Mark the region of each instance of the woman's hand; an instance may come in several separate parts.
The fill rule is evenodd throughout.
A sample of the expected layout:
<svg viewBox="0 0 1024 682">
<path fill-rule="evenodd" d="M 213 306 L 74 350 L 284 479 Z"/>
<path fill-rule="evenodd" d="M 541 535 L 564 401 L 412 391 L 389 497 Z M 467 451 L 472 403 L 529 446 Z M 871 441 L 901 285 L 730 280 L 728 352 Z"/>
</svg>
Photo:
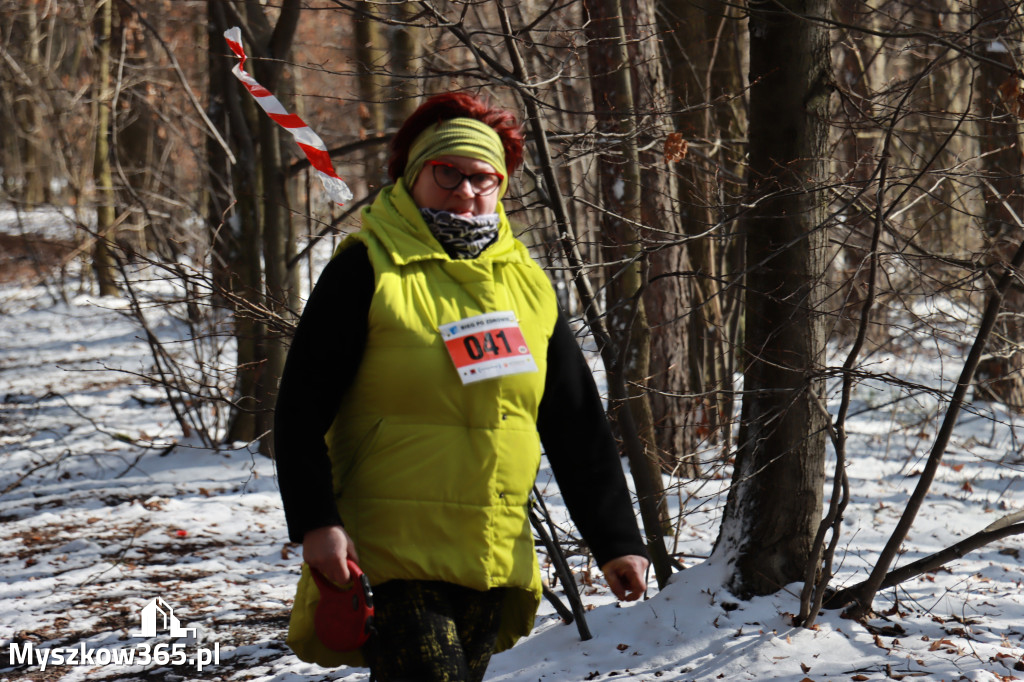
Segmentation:
<svg viewBox="0 0 1024 682">
<path fill-rule="evenodd" d="M 337 585 L 343 585 L 349 582 L 350 576 L 346 561 L 347 557 L 358 562 L 358 556 L 352 541 L 341 525 L 322 527 L 306 532 L 303 539 L 303 560 Z"/>
<path fill-rule="evenodd" d="M 619 600 L 634 601 L 639 599 L 647 589 L 645 575 L 649 562 L 645 557 L 634 555 L 625 555 L 608 561 L 601 568 L 609 587 Z"/>
</svg>

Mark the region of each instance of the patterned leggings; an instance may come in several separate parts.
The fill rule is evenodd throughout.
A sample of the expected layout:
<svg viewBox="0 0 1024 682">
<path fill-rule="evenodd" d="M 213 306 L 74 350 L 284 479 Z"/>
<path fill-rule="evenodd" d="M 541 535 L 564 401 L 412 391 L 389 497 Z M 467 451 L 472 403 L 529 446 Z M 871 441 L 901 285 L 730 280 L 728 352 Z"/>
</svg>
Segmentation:
<svg viewBox="0 0 1024 682">
<path fill-rule="evenodd" d="M 444 582 L 395 580 L 373 587 L 376 633 L 362 650 L 369 664 L 372 680 L 376 682 L 479 682 L 483 677 L 495 646 L 505 588 L 499 588 L 483 592 Z"/>
</svg>

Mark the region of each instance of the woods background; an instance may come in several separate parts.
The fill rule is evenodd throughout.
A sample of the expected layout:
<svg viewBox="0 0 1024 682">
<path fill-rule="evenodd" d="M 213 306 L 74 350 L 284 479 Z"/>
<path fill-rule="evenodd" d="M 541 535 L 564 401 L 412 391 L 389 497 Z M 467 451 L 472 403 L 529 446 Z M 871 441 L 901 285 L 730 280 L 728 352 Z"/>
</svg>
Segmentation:
<svg viewBox="0 0 1024 682">
<path fill-rule="evenodd" d="M 547 269 L 566 309 L 596 341 L 607 373 L 609 406 L 634 482 L 659 584 L 674 571 L 673 537 L 681 525 L 664 503 L 679 478 L 733 478 L 716 550 L 734 566 L 730 586 L 739 595 L 765 594 L 800 579 L 808 586 L 800 621 L 810 625 L 827 591 L 847 487 L 843 470 L 846 415 L 885 406 L 851 398 L 856 384 L 889 385 L 902 401 L 935 391 L 884 371 L 885 354 L 911 356 L 940 337 L 963 348 L 961 380 L 940 393 L 943 427 L 953 429 L 960 409 L 988 400 L 999 406 L 990 418 L 1013 420 L 1024 405 L 1022 338 L 1022 19 L 1021 4 L 999 0 L 833 0 L 620 0 L 345 2 L 334 0 L 0 0 L 0 167 L 3 202 L 26 214 L 49 204 L 71 213 L 78 228 L 72 237 L 43 238 L 29 229 L 3 237 L 3 279 L 45 282 L 55 301 L 82 285 L 100 294 L 126 297 L 153 350 L 152 381 L 163 387 L 184 435 L 207 445 L 261 439 L 266 455 L 275 391 L 291 331 L 316 273 L 342 235 L 358 227 L 358 212 L 384 183 L 388 139 L 426 94 L 466 88 L 521 113 L 528 141 L 525 169 L 511 182 L 507 206 L 516 231 Z M 356 198 L 346 207 L 331 206 L 290 137 L 262 114 L 234 77 L 223 31 L 241 26 L 250 72 L 321 135 Z M 188 346 L 163 344 L 146 326 L 150 306 L 171 306 L 190 329 Z M 897 528 L 892 549 L 866 583 L 846 592 L 843 602 L 868 610 L 902 539 Z M 921 472 L 922 497 L 946 447 L 941 429 Z M 845 362 L 827 364 L 829 343 Z M 907 528 L 920 498 L 907 504 Z"/>
</svg>

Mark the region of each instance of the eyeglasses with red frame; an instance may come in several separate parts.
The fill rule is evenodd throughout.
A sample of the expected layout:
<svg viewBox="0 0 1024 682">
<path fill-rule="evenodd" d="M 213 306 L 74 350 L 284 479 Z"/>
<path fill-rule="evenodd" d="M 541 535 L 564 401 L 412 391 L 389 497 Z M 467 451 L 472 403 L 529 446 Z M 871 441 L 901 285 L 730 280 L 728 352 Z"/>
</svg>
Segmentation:
<svg viewBox="0 0 1024 682">
<path fill-rule="evenodd" d="M 505 178 L 502 174 L 485 172 L 479 173 L 465 174 L 455 166 L 447 162 L 431 160 L 426 163 L 432 167 L 432 172 L 435 183 L 444 190 L 454 190 L 461 186 L 464 180 L 468 180 L 474 194 L 478 196 L 486 196 L 496 191 Z"/>
</svg>

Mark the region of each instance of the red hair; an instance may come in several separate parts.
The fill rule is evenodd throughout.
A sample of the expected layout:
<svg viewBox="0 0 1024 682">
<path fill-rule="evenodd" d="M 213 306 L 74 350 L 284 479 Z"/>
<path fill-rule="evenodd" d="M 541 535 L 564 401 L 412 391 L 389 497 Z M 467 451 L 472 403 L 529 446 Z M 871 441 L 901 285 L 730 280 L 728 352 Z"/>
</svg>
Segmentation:
<svg viewBox="0 0 1024 682">
<path fill-rule="evenodd" d="M 452 92 L 433 96 L 417 108 L 401 126 L 391 143 L 391 154 L 388 164 L 388 174 L 393 182 L 404 174 L 411 145 L 420 134 L 431 125 L 455 118 L 473 118 L 491 126 L 497 133 L 504 147 L 506 167 L 503 172 L 508 177 L 512 176 L 522 163 L 524 142 L 521 129 L 513 113 L 504 109 L 498 108 L 472 95 L 462 92 Z"/>
</svg>

